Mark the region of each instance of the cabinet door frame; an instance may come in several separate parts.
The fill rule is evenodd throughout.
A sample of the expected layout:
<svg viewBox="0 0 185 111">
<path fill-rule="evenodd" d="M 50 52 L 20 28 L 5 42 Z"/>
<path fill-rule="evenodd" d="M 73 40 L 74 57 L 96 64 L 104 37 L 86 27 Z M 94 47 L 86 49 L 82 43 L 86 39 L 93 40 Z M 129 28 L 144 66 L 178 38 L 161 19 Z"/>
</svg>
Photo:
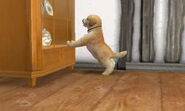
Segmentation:
<svg viewBox="0 0 185 111">
<path fill-rule="evenodd" d="M 28 22 L 29 26 L 28 24 L 29 32 L 29 40 L 30 38 L 29 42 L 30 46 L 29 50 L 30 50 L 29 54 L 30 58 L 30 70 L 33 71 L 37 71 L 42 69 L 42 32 L 41 34 L 42 30 L 42 23 L 41 19 L 42 15 L 41 10 L 41 0 L 28 0 L 27 4 L 28 10 L 27 8 L 28 12 Z"/>
</svg>

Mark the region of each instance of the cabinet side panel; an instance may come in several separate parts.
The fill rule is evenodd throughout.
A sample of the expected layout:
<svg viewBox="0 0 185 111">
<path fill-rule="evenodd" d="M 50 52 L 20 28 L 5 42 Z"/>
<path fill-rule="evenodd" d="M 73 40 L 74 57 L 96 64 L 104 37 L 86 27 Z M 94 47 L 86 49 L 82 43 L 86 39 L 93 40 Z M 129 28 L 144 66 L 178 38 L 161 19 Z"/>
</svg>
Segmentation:
<svg viewBox="0 0 185 111">
<path fill-rule="evenodd" d="M 28 30 L 27 11 L 27 0 L 0 0 L 0 15 L 1 13 L 0 22 L 0 67 L 0 71 L 25 71 L 27 68 L 27 52 L 29 36 Z"/>
</svg>

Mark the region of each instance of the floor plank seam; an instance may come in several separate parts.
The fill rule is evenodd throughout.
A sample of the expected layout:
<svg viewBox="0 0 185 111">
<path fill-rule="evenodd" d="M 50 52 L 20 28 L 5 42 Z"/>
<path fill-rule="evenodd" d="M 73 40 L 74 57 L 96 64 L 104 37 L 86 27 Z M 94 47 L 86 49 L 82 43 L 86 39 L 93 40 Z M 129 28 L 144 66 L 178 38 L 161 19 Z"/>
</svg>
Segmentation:
<svg viewBox="0 0 185 111">
<path fill-rule="evenodd" d="M 90 111 L 94 111 L 95 109 L 98 105 L 99 103 L 100 105 L 100 103 L 104 98 L 108 96 L 108 95 L 112 90 L 115 85 L 116 87 L 117 82 L 116 81 L 104 95 L 103 97 L 99 99 L 95 105 L 94 105 Z M 117 81 L 121 80 L 122 76 L 118 77 L 119 78 L 115 80 Z"/>
<path fill-rule="evenodd" d="M 160 86 L 160 97 L 161 107 L 161 111 L 163 111 L 163 98 L 162 85 L 162 80 L 161 75 L 160 73 L 159 78 L 160 82 L 159 80 Z"/>
<path fill-rule="evenodd" d="M 18 86 L 14 88 L 6 91 L 5 92 L 1 92 L 0 95 L 6 94 L 5 95 L 14 90 L 18 89 L 19 87 Z M 25 85 L 20 85 L 23 86 Z"/>
<path fill-rule="evenodd" d="M 27 85 L 26 83 L 21 84 L 23 85 L 17 86 L 14 88 L 10 90 L 0 93 L 0 95 L 5 94 L 2 96 L 8 95 L 10 92 L 23 87 Z"/>
<path fill-rule="evenodd" d="M 72 84 L 73 84 L 77 81 L 81 79 L 80 77 L 79 79 L 78 79 L 74 81 L 72 82 L 74 83 L 67 84 L 54 92 L 51 94 L 50 94 L 45 98 L 35 103 L 29 108 L 26 110 L 28 111 L 33 107 L 38 104 L 47 99 L 62 89 L 66 88 L 67 87 Z"/>
<path fill-rule="evenodd" d="M 58 106 L 55 111 L 59 111 L 60 106 Z M 88 81 L 87 79 L 86 81 Z M 89 78 L 89 77 L 88 76 L 88 78 Z"/>
<path fill-rule="evenodd" d="M 171 73 L 140 71 L 124 71 L 118 72 L 116 71 L 115 75 L 106 76 L 98 75 L 99 71 L 89 70 L 78 70 L 74 72 L 61 72 L 53 76 L 49 76 L 45 78 L 39 79 L 38 86 L 33 88 L 28 86 L 24 81 L 16 80 L 12 81 L 12 79 L 1 83 L 0 102 L 1 100 L 0 110 L 12 110 L 16 111 L 20 110 L 27 111 L 62 111 L 66 110 L 75 111 L 77 110 L 82 111 L 130 111 L 140 111 L 144 110 L 161 111 L 177 111 L 185 111 L 185 98 L 184 100 L 185 78 L 184 73 Z"/>
</svg>

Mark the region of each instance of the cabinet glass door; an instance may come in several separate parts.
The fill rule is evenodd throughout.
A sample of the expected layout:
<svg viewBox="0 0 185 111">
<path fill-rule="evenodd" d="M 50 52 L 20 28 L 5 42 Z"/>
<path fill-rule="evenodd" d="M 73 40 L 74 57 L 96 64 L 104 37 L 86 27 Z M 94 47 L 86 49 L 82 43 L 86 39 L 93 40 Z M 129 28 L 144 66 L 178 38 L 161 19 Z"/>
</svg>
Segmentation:
<svg viewBox="0 0 185 111">
<path fill-rule="evenodd" d="M 53 16 L 54 12 L 53 5 L 53 3 L 54 5 L 53 0 L 42 0 L 41 7 L 42 5 L 42 45 L 45 46 L 49 46 L 54 45 L 54 25 Z"/>
<path fill-rule="evenodd" d="M 68 0 L 42 0 L 42 4 L 41 2 L 42 8 L 42 42 L 43 46 L 49 46 L 66 45 L 66 41 L 68 40 L 68 6 Z"/>
<path fill-rule="evenodd" d="M 67 30 L 68 25 L 67 20 L 68 22 L 68 0 L 54 0 L 54 7 L 55 11 L 54 16 L 55 34 L 55 44 L 58 45 L 65 45 L 67 40 L 68 40 L 68 28 Z"/>
</svg>

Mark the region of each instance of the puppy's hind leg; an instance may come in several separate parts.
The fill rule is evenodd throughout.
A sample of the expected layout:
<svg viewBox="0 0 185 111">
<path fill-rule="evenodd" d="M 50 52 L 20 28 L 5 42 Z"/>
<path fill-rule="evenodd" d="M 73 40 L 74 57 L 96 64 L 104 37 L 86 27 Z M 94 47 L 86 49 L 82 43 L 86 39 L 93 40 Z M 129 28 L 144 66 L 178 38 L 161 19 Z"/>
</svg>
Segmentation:
<svg viewBox="0 0 185 111">
<path fill-rule="evenodd" d="M 115 61 L 112 59 L 105 59 L 100 62 L 106 67 L 106 68 L 104 72 L 101 74 L 106 75 L 110 75 L 114 70 L 115 65 Z"/>
</svg>

